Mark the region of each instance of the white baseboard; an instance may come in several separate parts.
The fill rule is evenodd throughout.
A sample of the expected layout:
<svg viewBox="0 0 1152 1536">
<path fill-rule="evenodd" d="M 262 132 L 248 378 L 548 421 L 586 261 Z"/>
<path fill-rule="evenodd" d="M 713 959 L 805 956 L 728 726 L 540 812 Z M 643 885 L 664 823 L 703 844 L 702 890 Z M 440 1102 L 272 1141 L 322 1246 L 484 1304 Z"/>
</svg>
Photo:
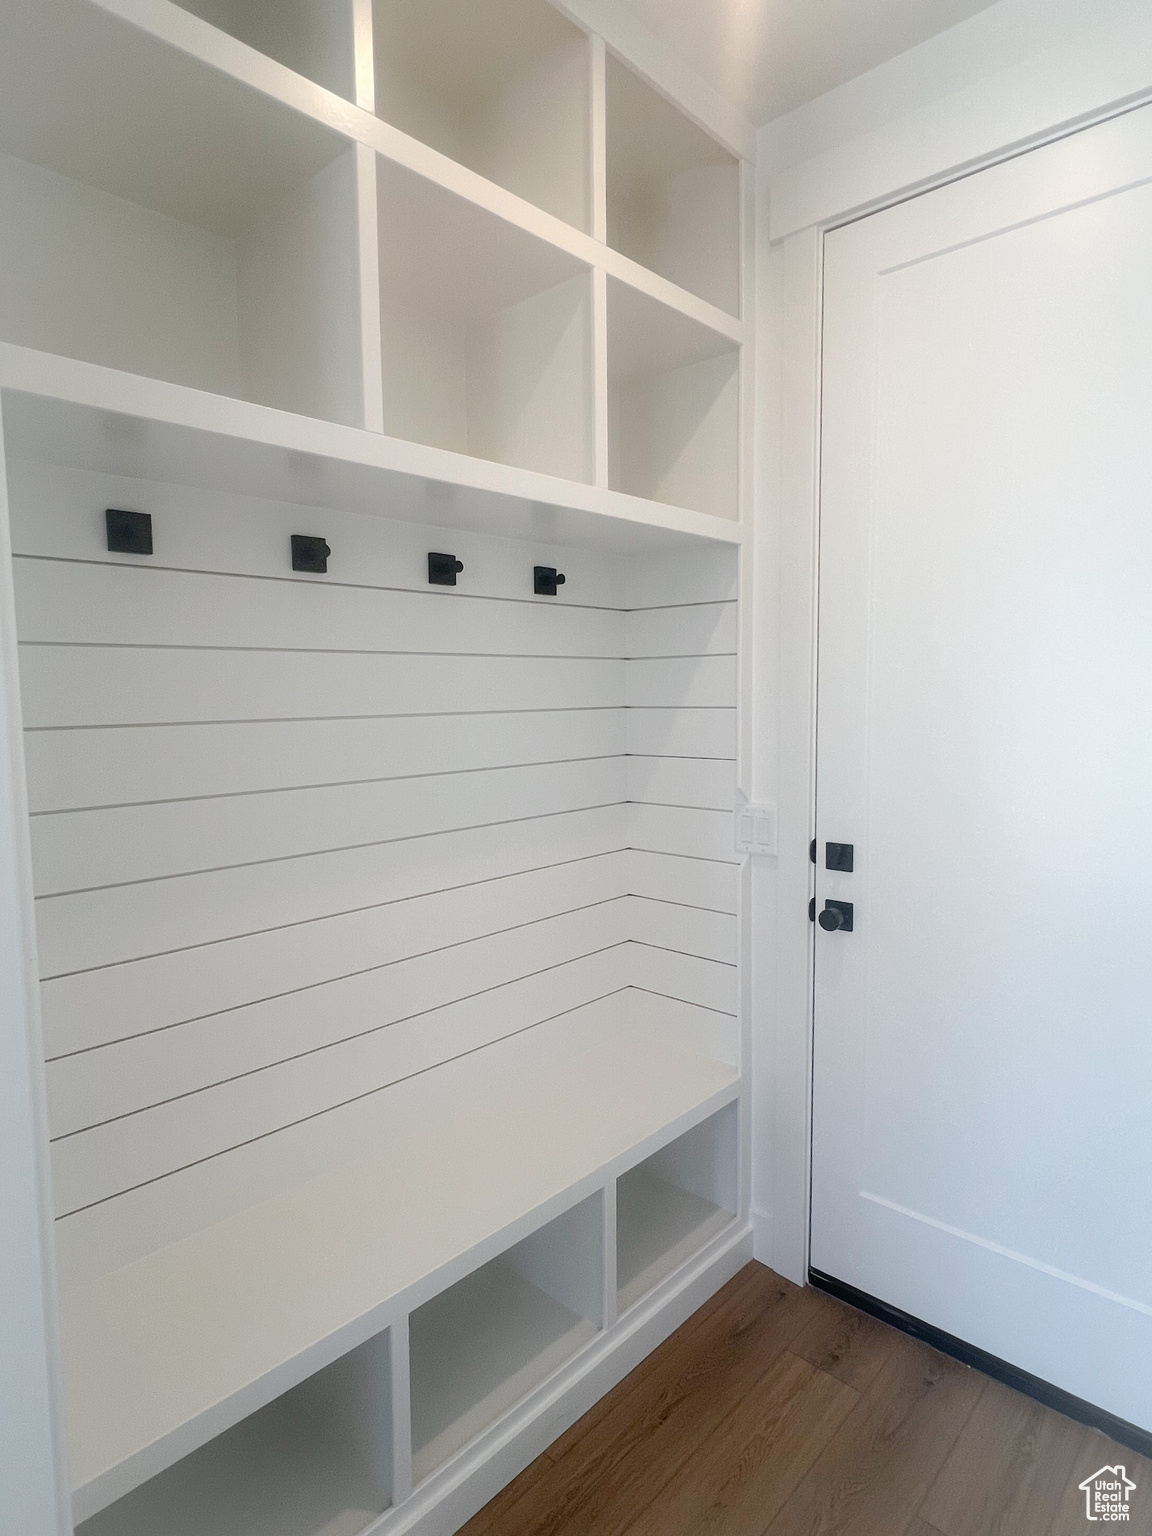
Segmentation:
<svg viewBox="0 0 1152 1536">
<path fill-rule="evenodd" d="M 757 1261 L 770 1267 L 770 1219 L 767 1213 L 752 1207 L 749 1213 L 749 1220 L 753 1236 L 753 1256 Z"/>
</svg>

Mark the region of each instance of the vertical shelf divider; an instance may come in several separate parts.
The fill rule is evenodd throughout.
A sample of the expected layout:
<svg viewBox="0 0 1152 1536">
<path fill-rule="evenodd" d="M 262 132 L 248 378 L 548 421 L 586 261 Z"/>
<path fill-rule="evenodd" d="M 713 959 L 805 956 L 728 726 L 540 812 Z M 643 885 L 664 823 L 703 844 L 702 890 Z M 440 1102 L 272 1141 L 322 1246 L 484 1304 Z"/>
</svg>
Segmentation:
<svg viewBox="0 0 1152 1536">
<path fill-rule="evenodd" d="M 363 144 L 356 144 L 357 253 L 360 307 L 363 422 L 367 430 L 383 433 L 384 428 L 382 330 L 381 325 L 381 290 L 378 203 L 378 186 L 375 152 Z M 357 39 L 361 31 L 357 23 Z"/>
<path fill-rule="evenodd" d="M 617 1229 L 617 1187 L 615 1178 L 609 1178 L 602 1192 L 602 1284 L 603 1288 L 602 1307 L 603 1327 L 606 1331 L 616 1323 L 618 1316 Z"/>
<path fill-rule="evenodd" d="M 370 113 L 375 112 L 375 55 L 373 29 L 372 0 L 345 0 L 352 8 L 353 61 L 355 100 L 357 106 Z"/>
<path fill-rule="evenodd" d="M 607 122 L 606 99 L 606 49 L 602 38 L 592 33 L 590 37 L 589 142 L 591 161 L 590 185 L 592 234 L 595 240 L 604 245 L 607 237 Z M 609 486 L 609 402 L 607 285 L 605 269 L 597 265 L 593 270 L 593 300 L 592 304 L 593 344 L 592 358 L 594 482 L 599 488 Z"/>
<path fill-rule="evenodd" d="M 410 1495 L 413 1487 L 409 1320 L 406 1314 L 389 1329 L 389 1346 L 391 1393 L 392 1473 L 393 1506 L 398 1508 Z"/>
<path fill-rule="evenodd" d="M 597 267 L 592 270 L 592 409 L 594 484 L 599 487 L 608 487 L 610 483 L 609 378 L 609 345 L 607 275 L 603 268 Z"/>
<path fill-rule="evenodd" d="M 591 231 L 594 239 L 602 243 L 607 241 L 607 116 L 606 93 L 606 50 L 604 40 L 593 34 L 590 38 L 590 142 L 591 164 L 590 193 L 592 202 L 591 213 Z"/>
</svg>

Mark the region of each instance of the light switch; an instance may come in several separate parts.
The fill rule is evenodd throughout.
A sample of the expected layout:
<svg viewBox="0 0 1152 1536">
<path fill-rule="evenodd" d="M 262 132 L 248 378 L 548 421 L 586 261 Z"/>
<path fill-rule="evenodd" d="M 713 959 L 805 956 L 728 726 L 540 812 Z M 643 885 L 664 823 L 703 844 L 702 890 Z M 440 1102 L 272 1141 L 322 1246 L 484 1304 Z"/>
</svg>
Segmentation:
<svg viewBox="0 0 1152 1536">
<path fill-rule="evenodd" d="M 737 807 L 734 815 L 735 831 L 735 848 L 737 853 L 767 856 L 776 856 L 778 850 L 777 835 L 777 807 L 768 805 L 748 803 Z"/>
</svg>

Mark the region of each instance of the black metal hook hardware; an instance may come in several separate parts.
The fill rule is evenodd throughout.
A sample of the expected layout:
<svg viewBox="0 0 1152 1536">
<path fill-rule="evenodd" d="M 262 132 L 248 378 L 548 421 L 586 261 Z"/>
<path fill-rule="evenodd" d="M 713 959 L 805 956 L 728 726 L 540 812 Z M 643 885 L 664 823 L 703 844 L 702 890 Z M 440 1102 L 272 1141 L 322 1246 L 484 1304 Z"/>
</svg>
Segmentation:
<svg viewBox="0 0 1152 1536">
<path fill-rule="evenodd" d="M 331 552 L 330 547 L 324 539 L 317 536 L 291 535 L 292 569 L 299 572 L 318 573 L 327 573 L 327 562 Z"/>
<path fill-rule="evenodd" d="M 140 555 L 153 555 L 153 545 L 152 522 L 150 514 L 118 509 L 107 508 L 105 513 L 108 551 Z"/>
<path fill-rule="evenodd" d="M 534 594 L 539 595 L 555 596 L 559 585 L 565 584 L 566 576 L 552 567 L 534 566 Z"/>
<path fill-rule="evenodd" d="M 457 586 L 457 574 L 464 570 L 464 564 L 451 554 L 428 552 L 428 583 L 450 586 Z"/>
</svg>

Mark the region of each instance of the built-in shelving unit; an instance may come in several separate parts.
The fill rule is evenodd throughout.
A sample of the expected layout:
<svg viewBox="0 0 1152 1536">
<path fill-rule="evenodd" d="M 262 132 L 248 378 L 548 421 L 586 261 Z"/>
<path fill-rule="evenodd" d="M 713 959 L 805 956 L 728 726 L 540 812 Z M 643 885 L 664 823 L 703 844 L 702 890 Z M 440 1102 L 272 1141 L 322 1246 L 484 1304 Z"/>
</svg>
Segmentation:
<svg viewBox="0 0 1152 1536">
<path fill-rule="evenodd" d="M 356 63 L 354 9 L 352 4 L 333 4 L 328 0 L 256 0 L 177 0 L 181 7 L 302 76 L 347 99 L 356 100 Z"/>
<path fill-rule="evenodd" d="M 711 516 L 735 519 L 739 513 L 739 349 L 727 338 L 657 300 L 610 277 L 607 284 L 609 398 L 608 403 L 609 476 L 613 488 L 644 500 L 686 507 Z"/>
<path fill-rule="evenodd" d="M 375 110 L 382 119 L 580 230 L 591 230 L 591 59 L 589 37 L 544 0 L 425 0 L 372 0 Z"/>
<path fill-rule="evenodd" d="M 341 1359 L 207 1443 L 198 1450 L 77 1527 L 78 1536 L 228 1536 L 361 1536 L 390 1507 L 392 1488 L 391 1380 L 387 1336 L 381 1336 Z"/>
<path fill-rule="evenodd" d="M 730 314 L 740 313 L 739 230 L 740 226 L 739 161 L 619 60 L 609 54 L 606 73 L 607 243 L 639 263 Z"/>
<path fill-rule="evenodd" d="M 21 345 L 335 421 L 360 424 L 363 420 L 355 149 L 332 131 L 202 67 L 91 5 L 50 0 L 6 16 L 0 75 L 0 338 Z"/>
<path fill-rule="evenodd" d="M 19 657 L 35 892 L 22 919 L 38 937 L 72 1516 L 86 1536 L 385 1536 L 453 1529 L 743 1264 L 751 1250 L 736 1122 L 746 1106 L 737 963 L 742 892 L 730 838 L 736 747 L 738 558 L 747 538 L 740 390 L 750 333 L 741 309 L 740 165 L 729 152 L 550 0 L 12 0 L 0 59 L 0 510 L 13 534 L 0 637 Z M 147 512 L 156 534 L 151 556 L 108 547 L 105 508 Z M 327 572 L 293 569 L 292 535 L 329 541 Z M 459 555 L 458 589 L 428 585 L 429 552 Z M 535 588 L 537 566 L 566 575 L 553 596 Z"/>
<path fill-rule="evenodd" d="M 391 1133 L 378 1132 L 372 1155 L 282 1192 L 223 1221 L 64 1293 L 62 1321 L 69 1380 L 70 1441 L 77 1517 L 83 1519 L 222 1432 L 274 1395 L 340 1357 L 347 1334 L 373 1335 L 404 1318 L 411 1298 L 448 1290 L 459 1272 L 508 1250 L 500 1235 L 527 1227 L 613 1169 L 614 1161 L 735 1094 L 734 1070 L 636 1035 L 616 1034 L 597 1049 L 509 1081 L 502 1091 L 467 1075 L 449 1090 L 463 1107 L 447 1115 L 438 1084 L 400 1104 Z M 451 1364 L 420 1322 L 414 1336 L 418 1380 L 414 1427 L 425 1473 L 509 1404 L 500 1391 L 516 1370 L 553 1369 L 596 1333 L 595 1323 L 561 1298 L 590 1294 L 595 1247 L 542 1288 L 546 1259 L 528 1245 L 512 1258 L 513 1280 L 500 1273 L 465 1285 L 495 1330 L 490 1354 L 480 1339 L 455 1386 L 445 1375 Z M 450 1300 L 440 1318 L 456 1328 L 463 1309 Z M 643 1075 L 643 1084 L 621 1105 L 621 1087 Z M 559 1233 L 570 1238 L 586 1225 L 586 1216 Z M 525 1147 L 546 1147 L 548 1159 L 525 1156 Z"/>
<path fill-rule="evenodd" d="M 584 483 L 593 478 L 591 315 L 592 286 L 589 271 L 567 253 L 382 158 L 378 162 L 378 189 L 384 428 L 387 434 Z"/>
<path fill-rule="evenodd" d="M 415 1310 L 409 1320 L 413 1478 L 417 1484 L 592 1341 L 603 1321 L 603 1198 L 597 1193 Z"/>
<path fill-rule="evenodd" d="M 617 1274 L 619 1311 L 626 1311 L 687 1259 L 733 1223 L 736 1205 L 737 1133 L 735 1106 L 729 1106 L 628 1171 L 617 1182 Z"/>
<path fill-rule="evenodd" d="M 0 340 L 548 476 L 574 486 L 595 484 L 654 505 L 647 520 L 662 524 L 661 505 L 733 519 L 739 503 L 739 273 L 738 166 L 729 153 L 544 0 L 504 0 L 494 9 L 454 0 L 265 6 L 250 0 L 200 0 L 178 8 L 163 0 L 51 0 L 16 10 L 0 74 Z M 608 178 L 595 183 L 593 144 L 606 133 Z M 357 105 L 366 81 L 388 131 Z M 527 486 L 525 500 L 564 501 Z M 606 219 L 608 245 L 589 238 Z"/>
</svg>

